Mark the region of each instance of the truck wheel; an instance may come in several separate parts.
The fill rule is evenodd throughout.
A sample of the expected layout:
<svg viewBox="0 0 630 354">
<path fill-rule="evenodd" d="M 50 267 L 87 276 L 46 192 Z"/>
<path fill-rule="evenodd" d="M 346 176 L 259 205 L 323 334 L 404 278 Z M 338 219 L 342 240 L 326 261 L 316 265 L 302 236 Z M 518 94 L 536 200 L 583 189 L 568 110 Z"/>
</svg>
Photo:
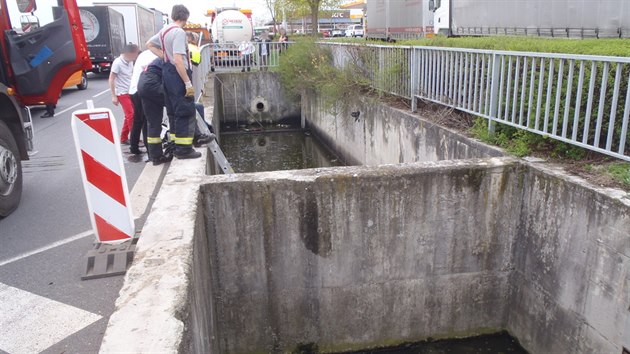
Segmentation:
<svg viewBox="0 0 630 354">
<path fill-rule="evenodd" d="M 0 217 L 6 217 L 17 208 L 20 202 L 22 191 L 22 172 L 18 148 L 15 140 L 10 130 L 4 122 L 0 120 Z"/>
<path fill-rule="evenodd" d="M 80 90 L 86 90 L 88 87 L 88 80 L 86 72 L 83 72 L 82 74 L 82 78 L 81 83 L 76 87 Z"/>
</svg>

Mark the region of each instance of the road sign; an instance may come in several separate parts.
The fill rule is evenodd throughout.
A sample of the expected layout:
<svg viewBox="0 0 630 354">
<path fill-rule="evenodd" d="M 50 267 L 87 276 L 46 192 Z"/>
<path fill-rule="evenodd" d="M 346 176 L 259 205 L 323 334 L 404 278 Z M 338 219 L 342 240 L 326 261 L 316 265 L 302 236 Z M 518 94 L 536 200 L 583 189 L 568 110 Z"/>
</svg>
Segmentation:
<svg viewBox="0 0 630 354">
<path fill-rule="evenodd" d="M 119 137 L 115 119 L 111 111 L 104 108 L 93 108 L 91 102 L 88 102 L 88 109 L 73 112 L 71 122 L 76 149 L 81 168 L 84 188 L 93 229 L 99 242 L 106 243 L 116 243 L 128 240 L 133 237 L 135 228 L 132 214 Z"/>
</svg>

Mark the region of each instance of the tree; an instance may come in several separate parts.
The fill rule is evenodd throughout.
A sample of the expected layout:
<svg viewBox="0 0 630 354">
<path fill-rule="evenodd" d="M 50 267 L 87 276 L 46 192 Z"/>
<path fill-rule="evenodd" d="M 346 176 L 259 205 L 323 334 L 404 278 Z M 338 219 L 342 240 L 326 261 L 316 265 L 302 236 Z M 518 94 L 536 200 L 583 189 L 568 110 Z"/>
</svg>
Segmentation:
<svg viewBox="0 0 630 354">
<path fill-rule="evenodd" d="M 311 25 L 313 29 L 313 33 L 316 34 L 318 30 L 319 11 L 322 0 L 302 0 L 305 2 L 309 9 L 311 14 Z"/>
<path fill-rule="evenodd" d="M 318 29 L 319 11 L 322 9 L 328 9 L 337 7 L 341 1 L 339 0 L 265 0 L 270 1 L 277 3 L 281 1 L 283 2 L 283 5 L 297 12 L 305 12 L 310 14 L 311 19 L 311 23 L 313 30 L 313 34 L 316 34 Z"/>
<path fill-rule="evenodd" d="M 274 27 L 274 32 L 276 33 L 278 32 L 277 23 L 277 16 L 279 9 L 280 8 L 281 8 L 283 4 L 282 5 L 283 0 L 265 0 L 265 3 L 270 13 Z"/>
</svg>

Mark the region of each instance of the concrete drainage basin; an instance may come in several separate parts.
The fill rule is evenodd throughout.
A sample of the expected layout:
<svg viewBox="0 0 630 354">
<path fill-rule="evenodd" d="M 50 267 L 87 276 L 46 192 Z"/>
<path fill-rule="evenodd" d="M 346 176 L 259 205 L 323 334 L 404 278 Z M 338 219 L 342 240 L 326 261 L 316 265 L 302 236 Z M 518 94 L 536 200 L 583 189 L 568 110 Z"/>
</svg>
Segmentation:
<svg viewBox="0 0 630 354">
<path fill-rule="evenodd" d="M 446 338 L 468 338 L 506 332 L 530 353 L 621 353 L 630 346 L 630 199 L 625 192 L 598 188 L 551 166 L 504 157 L 502 152 L 435 125 L 409 113 L 360 98 L 342 104 L 331 114 L 314 97 L 302 97 L 303 125 L 335 152 L 320 159 L 328 163 L 337 158 L 355 166 L 327 167 L 214 176 L 204 174 L 215 161 L 173 161 L 147 223 L 103 341 L 101 352 L 265 353 L 274 352 L 349 352 L 428 341 L 433 345 Z M 275 144 L 273 136 L 246 134 L 247 148 L 233 144 L 249 158 Z M 482 337 L 471 348 L 494 348 Z M 306 149 L 291 149 L 303 163 Z M 360 120 L 347 120 L 348 114 L 361 110 Z"/>
</svg>

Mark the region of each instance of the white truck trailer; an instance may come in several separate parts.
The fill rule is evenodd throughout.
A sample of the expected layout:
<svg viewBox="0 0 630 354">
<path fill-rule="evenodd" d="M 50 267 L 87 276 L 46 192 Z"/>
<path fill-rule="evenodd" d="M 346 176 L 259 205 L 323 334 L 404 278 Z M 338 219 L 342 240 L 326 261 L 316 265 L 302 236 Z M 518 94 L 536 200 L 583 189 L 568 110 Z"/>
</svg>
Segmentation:
<svg viewBox="0 0 630 354">
<path fill-rule="evenodd" d="M 110 2 L 95 2 L 94 6 L 107 6 L 122 14 L 124 18 L 125 32 L 127 43 L 137 44 L 142 50 L 148 40 L 162 28 L 156 19 L 156 15 L 155 11 L 138 4 L 129 2 L 120 3 Z"/>
<path fill-rule="evenodd" d="M 435 12 L 435 32 L 469 36 L 508 35 L 539 36 L 574 38 L 630 38 L 630 0 L 587 1 L 565 0 L 542 1 L 520 0 L 430 0 L 430 6 Z"/>
<path fill-rule="evenodd" d="M 428 11 L 428 0 L 369 0 L 367 3 L 367 26 L 365 36 L 370 39 L 380 39 L 385 40 L 389 38 L 398 40 L 405 39 L 419 38 L 424 36 L 426 31 L 427 27 L 431 25 L 433 13 Z"/>
</svg>

